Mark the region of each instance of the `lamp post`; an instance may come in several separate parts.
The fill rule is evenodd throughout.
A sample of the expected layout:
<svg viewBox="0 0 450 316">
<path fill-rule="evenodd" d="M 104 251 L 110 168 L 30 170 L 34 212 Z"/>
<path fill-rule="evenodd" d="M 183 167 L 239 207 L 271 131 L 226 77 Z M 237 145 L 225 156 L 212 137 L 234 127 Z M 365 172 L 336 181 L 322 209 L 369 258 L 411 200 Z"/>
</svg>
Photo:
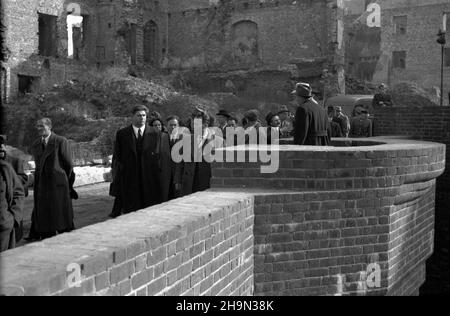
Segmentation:
<svg viewBox="0 0 450 316">
<path fill-rule="evenodd" d="M 440 105 L 443 106 L 443 99 L 444 93 L 443 89 L 444 71 L 444 53 L 445 55 L 446 34 L 445 30 L 440 30 L 438 34 L 437 33 L 438 38 L 437 42 L 441 45 L 441 83 L 440 87 L 441 91 Z"/>
<path fill-rule="evenodd" d="M 444 77 L 444 63 L 446 39 L 447 19 L 447 13 L 443 13 L 443 22 L 442 29 L 440 29 L 437 35 L 438 37 L 437 41 L 441 46 L 441 80 L 440 91 L 441 89 L 440 98 L 440 105 L 443 106 L 444 96 L 444 83 L 443 85 Z"/>
</svg>

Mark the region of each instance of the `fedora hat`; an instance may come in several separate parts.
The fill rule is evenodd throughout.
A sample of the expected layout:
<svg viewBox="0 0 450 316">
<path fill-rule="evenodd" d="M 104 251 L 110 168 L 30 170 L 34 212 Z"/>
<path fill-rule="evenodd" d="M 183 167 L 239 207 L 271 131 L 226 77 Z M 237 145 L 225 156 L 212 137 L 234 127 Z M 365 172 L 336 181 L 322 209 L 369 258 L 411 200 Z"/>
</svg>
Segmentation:
<svg viewBox="0 0 450 316">
<path fill-rule="evenodd" d="M 232 116 L 225 110 L 219 110 L 219 112 L 215 115 L 218 116 L 223 116 L 227 118 L 228 118 Z"/>
<path fill-rule="evenodd" d="M 292 92 L 292 94 L 306 98 L 308 98 L 312 97 L 312 90 L 311 86 L 307 83 L 304 83 L 300 82 L 296 84 L 295 88 Z"/>
</svg>

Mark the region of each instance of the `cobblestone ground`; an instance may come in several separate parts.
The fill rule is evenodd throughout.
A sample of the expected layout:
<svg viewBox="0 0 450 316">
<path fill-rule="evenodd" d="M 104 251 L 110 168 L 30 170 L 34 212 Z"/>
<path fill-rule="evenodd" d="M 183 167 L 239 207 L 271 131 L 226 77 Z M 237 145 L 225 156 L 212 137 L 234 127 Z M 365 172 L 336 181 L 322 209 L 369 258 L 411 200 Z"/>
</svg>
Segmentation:
<svg viewBox="0 0 450 316">
<path fill-rule="evenodd" d="M 80 228 L 108 220 L 113 204 L 113 198 L 109 196 L 109 183 L 103 183 L 99 184 L 76 188 L 79 195 L 79 199 L 73 201 L 75 227 Z M 31 215 L 33 207 L 33 191 L 30 191 L 28 197 L 26 198 L 24 212 L 24 237 L 28 236 L 31 224 Z M 18 246 L 26 244 L 23 240 Z"/>
</svg>

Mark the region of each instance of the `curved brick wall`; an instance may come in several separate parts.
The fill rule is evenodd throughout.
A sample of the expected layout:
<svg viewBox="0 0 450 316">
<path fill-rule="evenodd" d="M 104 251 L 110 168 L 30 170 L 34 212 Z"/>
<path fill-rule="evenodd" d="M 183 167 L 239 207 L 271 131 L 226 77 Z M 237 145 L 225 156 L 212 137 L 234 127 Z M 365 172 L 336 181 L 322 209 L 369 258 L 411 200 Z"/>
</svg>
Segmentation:
<svg viewBox="0 0 450 316">
<path fill-rule="evenodd" d="M 445 171 L 445 145 L 414 141 L 390 137 L 343 141 L 349 148 L 335 142 L 336 147 L 304 147 L 285 145 L 280 146 L 280 169 L 275 174 L 261 174 L 259 163 L 247 165 L 240 163 L 216 163 L 213 173 L 213 185 L 218 188 L 277 188 L 289 191 L 283 194 L 256 199 L 255 212 L 255 293 L 259 295 L 330 295 L 359 293 L 363 294 L 404 295 L 417 294 L 425 279 L 425 261 L 433 252 L 435 179 Z M 361 283 L 362 275 L 375 262 L 381 269 L 381 287 L 367 288 Z"/>
<path fill-rule="evenodd" d="M 285 145 L 280 147 L 281 169 L 275 174 L 260 175 L 259 164 L 217 163 L 214 167 L 214 189 L 196 194 L 54 238 L 0 254 L 0 292 L 9 295 L 335 295 L 358 294 L 407 295 L 416 294 L 425 277 L 425 261 L 432 253 L 433 239 L 435 179 L 443 172 L 445 145 L 388 138 L 375 140 L 376 146 L 312 148 Z M 363 273 L 375 263 L 380 269 L 380 287 L 367 287 Z M 69 285 L 73 270 L 66 268 L 75 262 L 81 268 L 81 282 L 79 287 Z M 357 140 L 350 145 L 366 145 L 374 140 Z"/>
</svg>

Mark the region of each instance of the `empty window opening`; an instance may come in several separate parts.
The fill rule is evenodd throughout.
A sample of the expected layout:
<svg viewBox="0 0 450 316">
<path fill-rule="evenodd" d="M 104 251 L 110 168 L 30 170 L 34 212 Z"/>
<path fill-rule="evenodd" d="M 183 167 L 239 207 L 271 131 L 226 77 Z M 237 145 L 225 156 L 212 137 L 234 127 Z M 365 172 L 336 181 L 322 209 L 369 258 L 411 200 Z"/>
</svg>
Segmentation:
<svg viewBox="0 0 450 316">
<path fill-rule="evenodd" d="M 85 42 L 84 37 L 84 24 L 83 26 L 84 17 L 71 14 L 67 16 L 68 40 L 68 57 L 78 60 L 80 57 L 84 42 Z"/>
<path fill-rule="evenodd" d="M 394 68 L 405 69 L 406 67 L 406 51 L 394 51 L 393 54 L 393 66 Z"/>
<path fill-rule="evenodd" d="M 18 87 L 19 95 L 23 95 L 27 93 L 31 93 L 34 85 L 37 83 L 38 79 L 38 77 L 29 76 L 23 75 L 18 75 Z"/>
<path fill-rule="evenodd" d="M 394 16 L 394 18 L 395 34 L 399 35 L 403 35 L 407 33 L 407 16 Z"/>
<path fill-rule="evenodd" d="M 55 16 L 43 14 L 38 13 L 39 45 L 39 55 L 44 56 L 57 56 L 57 17 Z"/>
</svg>

